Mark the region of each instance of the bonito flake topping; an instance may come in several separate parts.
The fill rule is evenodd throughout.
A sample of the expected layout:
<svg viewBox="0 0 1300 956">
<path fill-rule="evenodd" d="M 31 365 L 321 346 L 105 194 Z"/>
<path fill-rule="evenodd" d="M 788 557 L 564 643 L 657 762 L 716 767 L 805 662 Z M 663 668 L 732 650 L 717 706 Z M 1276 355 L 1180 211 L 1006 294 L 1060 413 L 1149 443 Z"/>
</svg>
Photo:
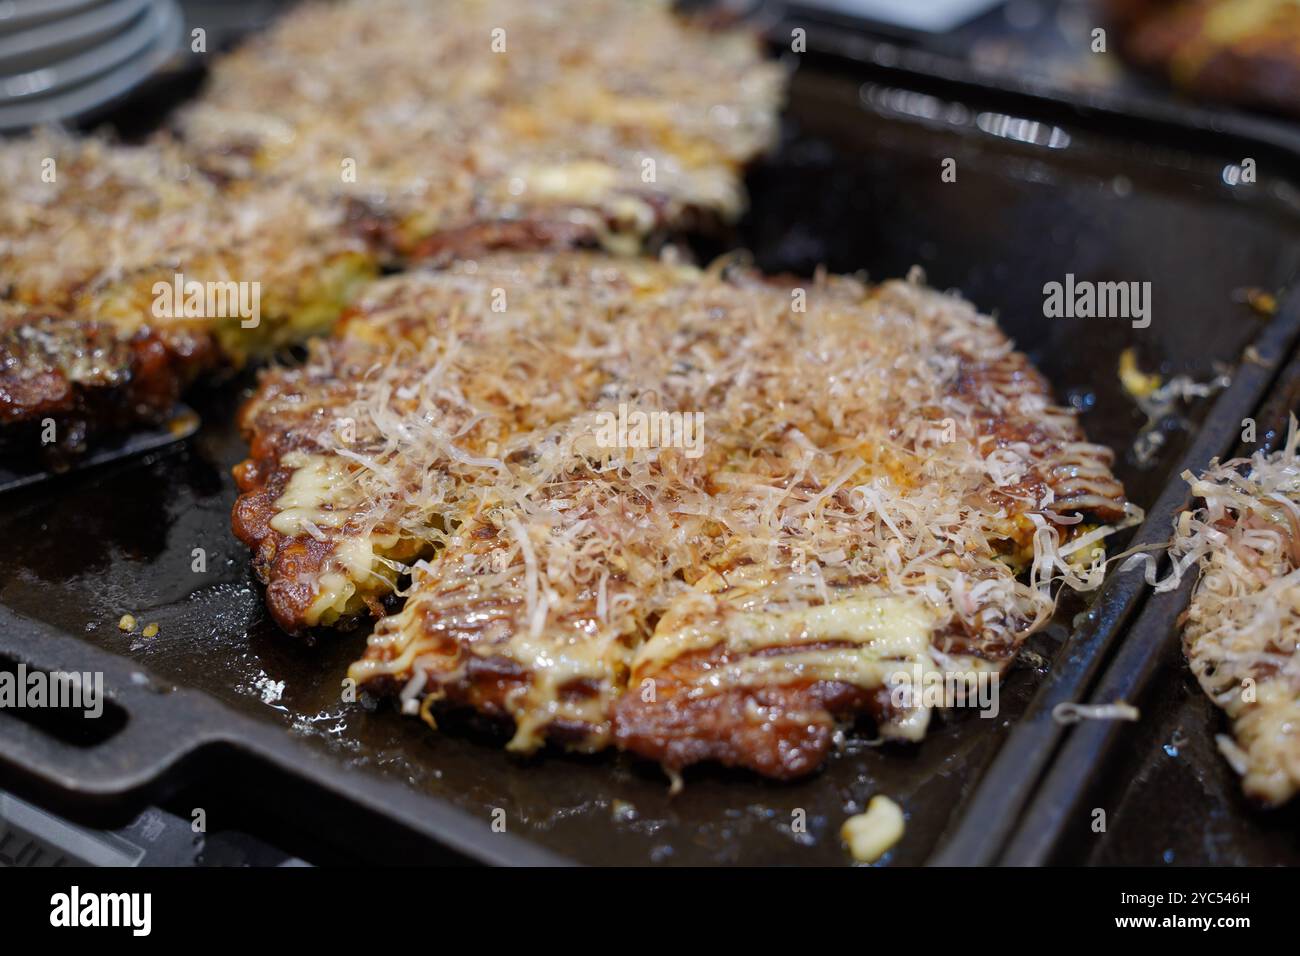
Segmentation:
<svg viewBox="0 0 1300 956">
<path fill-rule="evenodd" d="M 1294 420 L 1285 446 L 1274 453 L 1259 452 L 1251 458 L 1215 463 L 1201 476 L 1184 475 L 1202 506 L 1179 515 L 1171 551 L 1175 573 L 1156 587 L 1170 589 L 1193 563 L 1199 565 L 1200 576 L 1188 610 L 1183 635 L 1184 652 L 1203 690 L 1232 720 L 1233 738 L 1220 737 L 1220 748 L 1241 776 L 1246 794 L 1274 806 L 1293 798 L 1300 784 L 1300 461 L 1296 454 L 1298 438 Z"/>
<path fill-rule="evenodd" d="M 295 630 L 369 608 L 381 618 L 353 677 L 431 716 L 435 704 L 467 706 L 514 722 L 513 749 L 530 751 L 549 739 L 586 751 L 616 745 L 677 767 L 713 759 L 782 778 L 809 772 L 823 759 L 838 722 L 870 712 L 889 736 L 919 740 L 929 720 L 930 705 L 892 692 L 916 675 L 997 673 L 1054 610 L 1053 586 L 1095 587 L 1102 575 L 1101 538 L 1134 515 L 1109 469 L 1110 451 L 1085 441 L 1072 410 L 1053 404 L 1044 381 L 990 320 L 959 299 L 908 281 L 871 286 L 847 277 L 822 277 L 799 290 L 740 268 L 713 269 L 578 254 L 497 256 L 378 283 L 333 340 L 316 348 L 306 366 L 269 375 L 245 415 L 255 455 L 243 468 L 235 526 L 255 548 L 276 618 Z M 382 600 L 408 566 L 414 573 L 402 611 L 389 615 Z"/>
</svg>

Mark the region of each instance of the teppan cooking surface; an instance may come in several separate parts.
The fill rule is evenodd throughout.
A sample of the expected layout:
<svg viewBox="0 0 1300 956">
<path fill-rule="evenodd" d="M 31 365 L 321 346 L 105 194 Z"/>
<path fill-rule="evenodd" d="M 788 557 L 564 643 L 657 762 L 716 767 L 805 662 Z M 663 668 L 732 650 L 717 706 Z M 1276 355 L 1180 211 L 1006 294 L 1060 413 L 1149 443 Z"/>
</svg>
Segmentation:
<svg viewBox="0 0 1300 956">
<path fill-rule="evenodd" d="M 907 833 L 886 861 L 924 863 L 962 829 L 971 796 L 1017 725 L 1046 720 L 1038 693 L 1053 670 L 1084 686 L 1139 599 L 1131 593 L 1094 615 L 1092 638 L 1065 648 L 1084 602 L 1071 598 L 1003 681 L 996 720 L 961 710 L 941 716 L 920 746 L 874 746 L 870 726 L 859 727 L 821 773 L 794 784 L 771 784 L 746 773 L 694 768 L 676 797 L 658 767 L 617 756 L 579 757 L 552 751 L 525 760 L 502 752 L 503 732 L 468 719 L 443 718 L 437 733 L 386 704 L 375 709 L 340 700 L 344 670 L 364 647 L 365 631 L 319 635 L 312 645 L 285 636 L 266 618 L 245 550 L 228 530 L 235 489 L 229 472 L 245 450 L 230 421 L 249 384 L 247 380 L 192 397 L 205 425 L 184 445 L 0 498 L 0 661 L 66 669 L 104 663 L 125 720 L 109 741 L 60 741 L 59 733 L 0 713 L 0 764 L 5 784 L 81 814 L 108 815 L 176 790 L 231 792 L 261 818 L 326 834 L 355 857 L 402 861 L 445 858 L 445 851 L 494 862 L 847 864 L 838 827 L 877 792 L 895 799 L 908 814 Z M 1149 507 L 1176 473 L 1209 413 L 1212 399 L 1191 403 L 1185 427 L 1164 423 L 1165 442 L 1153 462 L 1140 466 L 1129 449 L 1146 420 L 1122 389 L 1115 371 L 1121 350 L 1135 345 L 1144 367 L 1209 381 L 1270 330 L 1273 351 L 1291 345 L 1295 326 L 1285 311 L 1270 324 L 1242 303 L 1240 289 L 1283 287 L 1300 266 L 1295 189 L 1262 158 L 1260 182 L 1247 189 L 1226 186 L 1221 170 L 1241 158 L 1236 142 L 1140 135 L 1104 117 L 1036 114 L 1042 103 L 941 83 L 919 90 L 911 78 L 805 65 L 795 78 L 784 144 L 749 177 L 754 209 L 736 237 L 765 269 L 806 274 L 817 265 L 889 278 L 920 264 L 934 286 L 959 288 L 983 310 L 994 312 L 1067 400 L 1080 407 L 1089 436 L 1120 450 L 1117 468 L 1135 502 Z M 1151 281 L 1154 319 L 1144 330 L 1123 319 L 1043 319 L 1043 285 L 1069 273 L 1086 280 Z M 1238 406 L 1252 408 L 1264 386 L 1246 381 L 1233 393 Z M 1023 743 L 1045 761 L 1055 736 Z M 1008 827 L 1017 807 L 1009 807 L 982 823 Z M 957 183 L 940 178 L 944 158 L 956 158 Z M 1217 422 L 1213 441 L 1231 444 L 1230 423 Z M 125 612 L 140 622 L 132 635 L 116 627 Z M 1022 773 L 1026 793 L 1040 768 L 1035 758 Z M 138 629 L 155 621 L 159 634 L 145 640 Z"/>
</svg>

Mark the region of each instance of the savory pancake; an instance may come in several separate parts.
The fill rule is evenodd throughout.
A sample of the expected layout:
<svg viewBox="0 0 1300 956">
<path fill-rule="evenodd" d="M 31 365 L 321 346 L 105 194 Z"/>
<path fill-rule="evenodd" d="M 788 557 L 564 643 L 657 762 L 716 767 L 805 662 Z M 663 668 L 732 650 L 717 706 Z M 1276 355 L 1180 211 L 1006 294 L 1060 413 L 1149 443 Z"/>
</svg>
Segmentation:
<svg viewBox="0 0 1300 956">
<path fill-rule="evenodd" d="M 0 422 L 11 427 L 51 418 L 59 425 L 60 448 L 76 447 L 90 430 L 164 418 L 184 385 L 218 364 L 232 364 L 329 327 L 358 281 L 373 272 L 373 257 L 351 232 L 343 212 L 318 205 L 290 186 L 254 184 L 235 190 L 223 189 L 194 168 L 184 153 L 164 141 L 145 147 L 117 146 L 97 138 L 77 139 L 45 134 L 0 144 L 0 336 Z"/>
<path fill-rule="evenodd" d="M 754 35 L 693 27 L 662 3 L 580 0 L 538 6 L 486 0 L 447 7 L 410 0 L 303 4 L 241 50 L 217 61 L 208 91 L 180 119 L 181 145 L 160 138 L 141 148 L 41 135 L 0 147 L 0 269 L 0 420 L 6 445 L 39 449 L 33 429 L 55 421 L 61 451 L 76 451 L 91 432 L 164 419 L 185 387 L 204 373 L 326 330 L 380 253 L 442 261 L 492 250 L 553 249 L 598 242 L 633 252 L 648 238 L 736 218 L 743 206 L 742 169 L 774 139 L 784 71 L 763 59 Z M 258 316 L 228 314 L 232 301 L 246 308 L 256 286 Z M 160 317 L 160 295 L 174 279 L 176 292 Z M 192 286 L 205 294 L 177 315 Z"/>
<path fill-rule="evenodd" d="M 742 167 L 773 142 L 784 79 L 782 67 L 763 58 L 756 36 L 740 31 L 709 31 L 675 16 L 666 1 L 578 0 L 529 4 L 508 0 L 481 0 L 445 5 L 414 0 L 355 1 L 298 6 L 267 32 L 216 64 L 209 85 L 197 103 L 184 111 L 178 127 L 197 156 L 227 177 L 290 180 L 318 195 L 347 196 L 366 209 L 373 229 L 401 254 L 435 258 L 468 257 L 493 249 L 545 248 L 601 241 L 631 251 L 652 234 L 734 219 L 743 209 Z"/>
<path fill-rule="evenodd" d="M 251 457 L 235 470 L 242 495 L 235 508 L 234 531 L 255 550 L 257 571 L 268 586 L 268 604 L 277 621 L 290 633 L 338 620 L 377 603 L 393 586 L 393 561 L 410 561 L 444 540 L 443 523 L 459 511 L 483 465 L 505 455 L 511 438 L 572 417 L 593 405 L 607 381 L 600 349 L 615 316 L 635 293 L 635 284 L 667 284 L 676 273 L 695 271 L 635 260 L 618 263 L 574 254 L 555 257 L 501 254 L 481 262 L 468 261 L 446 271 L 414 272 L 385 279 L 360 296 L 331 339 L 313 342 L 303 366 L 269 370 L 240 418 L 251 447 Z"/>
<path fill-rule="evenodd" d="M 1122 49 L 1135 63 L 1162 74 L 1176 86 L 1199 97 L 1300 116 L 1300 4 L 1294 0 L 1107 0 L 1107 6 L 1121 33 Z"/>
<path fill-rule="evenodd" d="M 1183 647 L 1192 670 L 1205 692 L 1231 718 L 1233 738 L 1219 737 L 1220 749 L 1243 779 L 1244 792 L 1267 805 L 1279 805 L 1293 798 L 1300 786 L 1300 461 L 1297 457 L 1294 426 L 1286 447 L 1270 455 L 1260 451 L 1254 458 L 1217 463 L 1191 484 L 1192 494 L 1202 500 L 1201 507 L 1180 514 L 1171 553 L 1180 570 L 1198 562 L 1200 574 L 1184 623 Z"/>
<path fill-rule="evenodd" d="M 716 271 L 575 253 L 486 257 L 445 272 L 381 282 L 305 368 L 271 373 L 246 414 L 254 455 L 241 469 L 235 528 L 255 549 L 276 618 L 294 630 L 369 606 L 382 615 L 382 598 L 418 554 L 402 611 L 382 618 L 352 676 L 367 689 L 399 693 L 411 709 L 464 705 L 514 722 L 513 750 L 531 751 L 549 739 L 586 751 L 614 745 L 660 761 L 670 772 L 702 759 L 743 766 L 777 778 L 806 774 L 822 762 L 839 722 L 870 712 L 887 736 L 916 740 L 924 734 L 933 702 L 893 693 L 909 680 L 999 672 L 1052 612 L 1054 583 L 1090 588 L 1101 579 L 1098 522 L 1120 522 L 1128 511 L 1105 449 L 1086 443 L 1072 411 L 1053 405 L 1044 381 L 990 320 L 960 300 L 907 281 L 874 286 L 828 276 L 797 289 L 738 268 Z"/>
</svg>

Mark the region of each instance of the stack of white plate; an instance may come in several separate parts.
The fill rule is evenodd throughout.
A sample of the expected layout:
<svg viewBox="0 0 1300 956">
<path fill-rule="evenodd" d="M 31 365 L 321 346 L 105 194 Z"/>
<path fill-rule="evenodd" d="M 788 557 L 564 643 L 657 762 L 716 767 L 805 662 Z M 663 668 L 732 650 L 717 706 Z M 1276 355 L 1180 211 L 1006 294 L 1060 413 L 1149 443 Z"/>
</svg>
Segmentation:
<svg viewBox="0 0 1300 956">
<path fill-rule="evenodd" d="M 12 130 L 72 119 L 119 98 L 151 74 L 179 50 L 183 21 L 175 0 L 0 0 L 0 130 Z"/>
</svg>

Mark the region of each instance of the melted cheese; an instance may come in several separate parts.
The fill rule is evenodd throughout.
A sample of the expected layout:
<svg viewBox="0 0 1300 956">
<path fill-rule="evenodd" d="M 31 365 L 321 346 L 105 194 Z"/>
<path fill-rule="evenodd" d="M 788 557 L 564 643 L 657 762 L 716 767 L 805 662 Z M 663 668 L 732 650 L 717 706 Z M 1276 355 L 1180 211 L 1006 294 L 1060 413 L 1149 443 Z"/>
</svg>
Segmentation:
<svg viewBox="0 0 1300 956">
<path fill-rule="evenodd" d="M 706 612 L 696 607 L 684 622 L 671 609 L 635 657 L 632 681 L 635 685 L 687 653 L 722 650 L 728 660 L 711 668 L 705 683 L 712 692 L 738 687 L 759 687 L 796 680 L 841 682 L 864 688 L 890 687 L 900 679 L 912 681 L 938 670 L 930 651 L 935 615 L 919 601 L 884 597 L 859 597 L 796 610 L 736 611 L 724 600 Z M 881 734 L 895 739 L 920 740 L 929 724 L 929 710 L 919 705 L 900 709 L 881 725 Z M 857 645 L 852 647 L 798 648 L 821 643 Z M 765 656 L 757 652 L 779 648 L 783 653 Z"/>
<path fill-rule="evenodd" d="M 886 796 L 878 795 L 872 797 L 865 812 L 851 817 L 842 826 L 841 837 L 848 847 L 854 860 L 861 863 L 873 863 L 881 857 L 901 839 L 905 831 L 905 819 L 901 808 Z"/>
<path fill-rule="evenodd" d="M 618 172 L 606 164 L 594 161 L 580 161 L 567 164 L 532 166 L 516 169 L 510 179 L 512 192 L 527 200 L 545 202 L 565 202 L 598 206 L 618 181 Z"/>
<path fill-rule="evenodd" d="M 273 503 L 276 513 L 269 523 L 274 531 L 291 538 L 307 536 L 332 543 L 332 550 L 313 584 L 315 597 L 303 616 L 307 626 L 328 625 L 362 610 L 366 598 L 388 593 L 394 585 L 402 562 L 412 560 L 426 550 L 426 545 L 396 532 L 383 533 L 365 525 L 348 527 L 356 519 L 361 499 L 353 481 L 353 471 L 346 460 L 337 456 L 294 452 L 283 457 L 281 464 L 294 470 L 281 496 Z"/>
<path fill-rule="evenodd" d="M 276 515 L 270 522 L 273 529 L 287 536 L 310 534 L 312 528 L 341 528 L 353 514 L 348 506 L 357 504 L 355 495 L 350 494 L 350 476 L 346 461 L 338 457 L 295 452 L 284 457 L 282 464 L 294 470 L 285 490 L 274 504 Z"/>
<path fill-rule="evenodd" d="M 674 625 L 672 612 L 638 653 L 634 663 L 638 669 L 653 668 L 693 651 L 720 647 L 733 654 L 744 656 L 763 649 L 833 641 L 851 642 L 861 647 L 845 652 L 851 658 L 878 665 L 886 661 L 916 662 L 927 654 L 934 617 L 916 601 L 888 598 L 856 598 L 787 612 L 731 612 L 723 610 L 719 618 L 699 621 L 697 611 L 692 621 Z M 763 661 L 749 656 L 736 673 L 761 666 Z M 788 657 L 766 659 L 773 663 L 790 662 Z"/>
</svg>

